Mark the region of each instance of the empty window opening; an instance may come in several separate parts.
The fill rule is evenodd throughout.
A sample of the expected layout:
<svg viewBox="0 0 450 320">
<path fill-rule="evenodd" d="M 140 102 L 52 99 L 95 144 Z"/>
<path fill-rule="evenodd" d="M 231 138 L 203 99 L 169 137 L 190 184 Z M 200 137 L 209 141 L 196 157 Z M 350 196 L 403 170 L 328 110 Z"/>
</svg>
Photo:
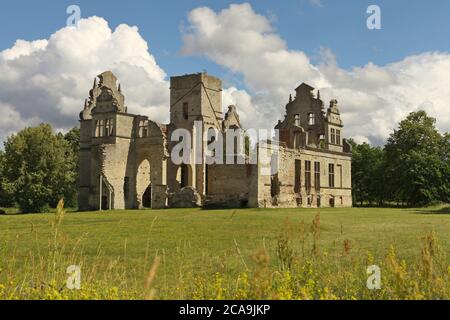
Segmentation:
<svg viewBox="0 0 450 320">
<path fill-rule="evenodd" d="M 334 188 L 335 186 L 335 168 L 334 164 L 329 164 L 329 186 L 330 188 Z"/>
<path fill-rule="evenodd" d="M 308 123 L 310 126 L 315 125 L 315 114 L 313 113 L 309 113 L 308 116 Z"/>
<path fill-rule="evenodd" d="M 305 187 L 307 192 L 309 193 L 311 189 L 311 161 L 307 161 L 309 160 L 305 161 Z"/>
<path fill-rule="evenodd" d="M 186 120 L 188 120 L 189 116 L 189 104 L 187 103 L 183 103 L 183 108 L 182 112 L 183 114 L 183 118 Z"/>
<path fill-rule="evenodd" d="M 299 193 L 301 190 L 301 160 L 295 160 L 295 176 L 294 187 L 294 191 L 295 193 Z"/>
<path fill-rule="evenodd" d="M 314 165 L 314 179 L 315 189 L 316 191 L 320 191 L 321 186 L 320 181 L 320 162 L 315 162 Z"/>
<path fill-rule="evenodd" d="M 105 136 L 113 136 L 114 132 L 114 120 L 112 119 L 107 119 L 106 122 L 105 132 Z"/>
<path fill-rule="evenodd" d="M 141 120 L 139 124 L 139 135 L 142 139 L 143 138 L 148 136 L 148 127 L 149 123 L 148 120 Z"/>
<path fill-rule="evenodd" d="M 336 144 L 336 130 L 333 128 L 331 128 L 331 132 L 330 141 L 331 144 Z"/>
</svg>

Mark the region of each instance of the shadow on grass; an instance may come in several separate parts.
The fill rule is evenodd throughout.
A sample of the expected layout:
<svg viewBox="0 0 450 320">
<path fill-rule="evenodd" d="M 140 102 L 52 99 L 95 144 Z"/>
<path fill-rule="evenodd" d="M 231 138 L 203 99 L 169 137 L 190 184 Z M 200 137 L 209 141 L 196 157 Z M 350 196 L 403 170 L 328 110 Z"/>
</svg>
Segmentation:
<svg viewBox="0 0 450 320">
<path fill-rule="evenodd" d="M 18 208 L 0 208 L 0 216 L 19 216 L 32 215 L 49 214 L 53 214 L 57 211 L 56 210 L 55 208 L 51 208 L 49 211 L 45 212 L 29 213 L 25 213 L 21 212 Z M 78 209 L 74 208 L 69 208 L 65 209 L 66 214 L 67 213 L 75 213 L 79 212 Z"/>
<path fill-rule="evenodd" d="M 416 209 L 412 211 L 412 213 L 419 214 L 450 214 L 450 206 L 445 206 L 445 207 L 434 209 L 430 208 Z"/>
</svg>

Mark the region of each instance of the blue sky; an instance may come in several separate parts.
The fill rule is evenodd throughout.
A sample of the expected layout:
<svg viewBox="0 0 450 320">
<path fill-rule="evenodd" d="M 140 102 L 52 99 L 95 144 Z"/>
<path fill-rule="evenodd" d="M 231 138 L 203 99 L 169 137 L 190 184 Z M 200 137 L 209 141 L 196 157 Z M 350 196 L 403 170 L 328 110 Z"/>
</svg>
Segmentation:
<svg viewBox="0 0 450 320">
<path fill-rule="evenodd" d="M 450 42 L 448 38 L 450 31 L 450 0 L 421 1 L 415 0 L 341 0 L 227 1 L 223 0 L 205 1 L 174 0 L 156 1 L 131 0 L 59 1 L 48 0 L 34 1 L 2 1 L 0 15 L 0 114 L 0 140 L 24 127 L 47 121 L 60 131 L 77 125 L 77 117 L 93 79 L 100 72 L 111 69 L 118 75 L 123 85 L 130 112 L 144 114 L 156 121 L 167 123 L 169 101 L 168 76 L 205 71 L 224 79 L 223 107 L 236 104 L 244 126 L 273 126 L 283 115 L 288 96 L 303 81 L 320 90 L 325 103 L 334 98 L 338 100 L 346 129 L 344 135 L 381 146 L 400 120 L 411 112 L 423 109 L 438 120 L 437 125 L 441 131 L 450 131 Z M 378 5 L 381 9 L 382 30 L 369 30 L 366 25 L 368 5 Z M 69 5 L 79 5 L 84 26 L 75 29 L 65 28 L 68 15 L 65 11 Z M 127 26 L 137 26 L 139 31 Z"/>
<path fill-rule="evenodd" d="M 450 31 L 450 1 L 444 0 L 423 1 L 413 0 L 344 0 L 321 0 L 322 6 L 313 5 L 309 0 L 294 0 L 274 1 L 249 1 L 256 12 L 274 17 L 274 27 L 288 43 L 290 49 L 302 50 L 313 58 L 322 46 L 329 48 L 336 54 L 340 66 L 344 68 L 363 65 L 371 61 L 377 64 L 382 65 L 400 60 L 406 56 L 427 51 L 450 51 L 450 41 L 446 40 Z M 76 4 L 81 7 L 83 18 L 95 15 L 105 18 L 112 28 L 122 23 L 138 26 L 141 34 L 148 42 L 153 55 L 168 74 L 174 74 L 199 71 L 205 69 L 215 74 L 224 72 L 221 68 L 206 59 L 180 56 L 179 51 L 182 46 L 180 27 L 189 11 L 202 5 L 217 10 L 227 7 L 229 3 L 240 3 L 240 1 L 225 1 L 221 0 L 207 1 L 172 0 L 158 1 L 131 0 L 127 1 L 54 1 L 50 0 L 32 1 L 16 0 L 14 1 L 2 1 L 0 15 L 0 25 L 2 32 L 0 39 L 0 50 L 11 47 L 16 39 L 32 40 L 45 38 L 64 26 L 67 18 L 65 11 L 68 5 Z M 379 5 L 382 10 L 382 30 L 371 31 L 366 28 L 366 8 L 371 4 Z"/>
</svg>

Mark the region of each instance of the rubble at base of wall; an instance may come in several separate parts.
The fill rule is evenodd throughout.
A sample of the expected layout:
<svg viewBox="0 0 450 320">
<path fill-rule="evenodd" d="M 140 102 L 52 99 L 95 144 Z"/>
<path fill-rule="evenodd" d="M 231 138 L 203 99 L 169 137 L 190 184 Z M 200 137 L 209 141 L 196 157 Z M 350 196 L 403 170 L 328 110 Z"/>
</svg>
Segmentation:
<svg viewBox="0 0 450 320">
<path fill-rule="evenodd" d="M 232 208 L 245 208 L 249 207 L 249 199 L 248 194 L 241 194 L 243 195 L 229 196 L 222 196 L 224 197 L 217 196 L 207 196 L 204 202 L 203 208 L 208 209 Z"/>
<path fill-rule="evenodd" d="M 200 195 L 197 190 L 191 187 L 186 187 L 175 193 L 169 194 L 169 207 L 174 208 L 193 208 L 202 206 L 202 200 Z"/>
</svg>

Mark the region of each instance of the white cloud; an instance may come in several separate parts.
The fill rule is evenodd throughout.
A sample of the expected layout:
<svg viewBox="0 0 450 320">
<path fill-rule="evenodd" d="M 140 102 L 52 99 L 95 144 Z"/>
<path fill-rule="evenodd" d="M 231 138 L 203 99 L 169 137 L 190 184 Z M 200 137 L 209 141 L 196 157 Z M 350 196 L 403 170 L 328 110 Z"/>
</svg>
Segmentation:
<svg viewBox="0 0 450 320">
<path fill-rule="evenodd" d="M 309 0 L 309 3 L 314 6 L 319 7 L 323 7 L 323 5 L 321 0 Z"/>
<path fill-rule="evenodd" d="M 106 70 L 111 70 L 117 75 L 122 86 L 130 112 L 145 114 L 158 121 L 166 121 L 168 116 L 169 87 L 165 73 L 157 64 L 154 58 L 149 52 L 147 42 L 141 37 L 137 28 L 122 24 L 112 31 L 104 19 L 97 17 L 80 20 L 78 28 L 68 27 L 59 30 L 48 39 L 30 42 L 19 40 L 10 48 L 0 52 L 0 111 L 2 115 L 0 122 L 0 142 L 11 133 L 19 130 L 28 125 L 33 125 L 43 122 L 50 122 L 57 128 L 65 129 L 77 125 L 78 116 L 95 76 Z"/>
<path fill-rule="evenodd" d="M 245 4 L 233 5 L 219 12 L 204 7 L 193 10 L 188 14 L 188 24 L 183 33 L 183 54 L 204 56 L 243 78 L 246 90 L 234 86 L 224 89 L 224 106 L 231 104 L 237 105 L 242 123 L 247 127 L 273 127 L 279 119 L 283 118 L 288 97 L 301 82 L 306 82 L 320 89 L 323 100 L 338 99 L 346 128 L 345 136 L 381 144 L 398 122 L 410 112 L 422 108 L 438 119 L 438 127 L 443 131 L 450 131 L 450 113 L 448 105 L 450 96 L 450 54 L 430 52 L 408 57 L 401 61 L 383 66 L 378 66 L 372 63 L 347 70 L 340 68 L 336 58 L 330 50 L 322 47 L 319 62 L 315 65 L 303 51 L 289 49 L 287 44 L 273 27 L 271 17 L 256 13 L 249 4 Z M 78 116 L 95 76 L 106 70 L 112 70 L 121 81 L 129 111 L 133 113 L 144 114 L 157 121 L 166 122 L 168 117 L 169 87 L 166 75 L 149 52 L 147 42 L 141 37 L 137 28 L 121 24 L 113 32 L 104 19 L 96 17 L 81 20 L 78 28 L 68 27 L 56 32 L 47 39 L 34 41 L 19 40 L 10 48 L 0 53 L 0 142 L 8 135 L 29 125 L 35 125 L 41 122 L 50 122 L 57 128 L 66 129 L 77 124 Z"/>
<path fill-rule="evenodd" d="M 450 131 L 450 111 L 448 104 L 450 97 L 450 57 L 449 53 L 430 52 L 408 57 L 401 61 L 384 66 L 380 66 L 370 63 L 362 67 L 355 67 L 350 71 L 340 68 L 336 58 L 330 50 L 322 48 L 320 62 L 315 66 L 303 51 L 290 50 L 285 42 L 273 28 L 270 18 L 256 13 L 248 3 L 231 6 L 219 12 L 203 7 L 192 10 L 188 15 L 188 25 L 184 32 L 183 38 L 184 42 L 183 53 L 193 55 L 203 55 L 233 72 L 242 76 L 249 93 L 239 89 L 239 95 L 234 94 L 234 101 L 239 109 L 254 110 L 252 116 L 243 121 L 245 125 L 273 126 L 283 115 L 289 93 L 302 82 L 306 82 L 321 90 L 322 97 L 327 100 L 338 98 L 346 130 L 346 136 L 378 144 L 382 143 L 400 120 L 410 112 L 423 108 L 432 116 L 438 118 L 438 127 L 443 131 Z"/>
</svg>

